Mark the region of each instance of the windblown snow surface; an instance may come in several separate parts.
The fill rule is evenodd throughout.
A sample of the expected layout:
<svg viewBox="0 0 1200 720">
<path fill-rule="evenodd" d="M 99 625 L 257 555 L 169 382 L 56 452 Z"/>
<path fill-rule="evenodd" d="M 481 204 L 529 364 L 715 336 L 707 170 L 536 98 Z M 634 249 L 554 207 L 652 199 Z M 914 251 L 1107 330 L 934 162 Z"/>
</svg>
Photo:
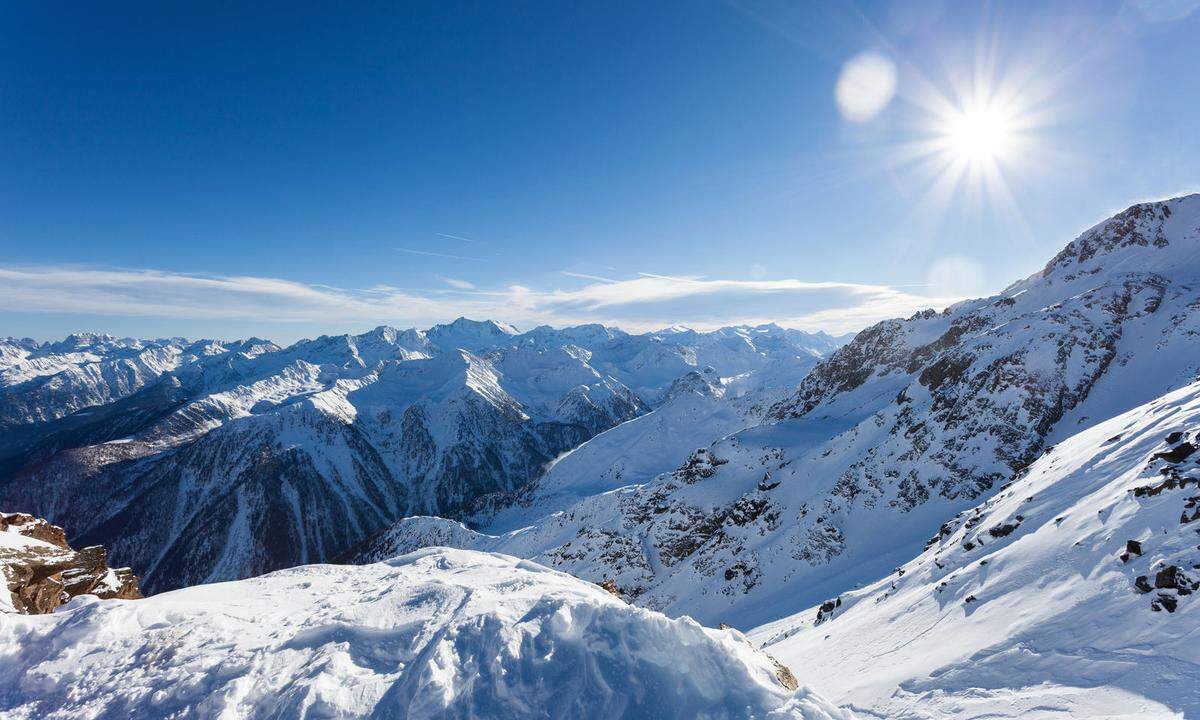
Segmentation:
<svg viewBox="0 0 1200 720">
<path fill-rule="evenodd" d="M 526 561 L 500 555 L 433 548 L 369 566 L 303 566 L 248 580 L 193 587 L 134 602 L 78 598 L 48 616 L 0 615 L 0 716 L 14 720 L 85 718 L 487 718 L 736 718 L 849 720 L 850 716 L 804 689 L 789 691 L 780 681 L 776 664 L 734 630 L 716 630 L 628 605 L 597 586 Z"/>
<path fill-rule="evenodd" d="M 992 499 L 949 520 L 930 541 L 926 551 L 881 580 L 842 595 L 830 603 L 752 630 L 749 636 L 781 661 L 805 668 L 805 680 L 836 703 L 849 703 L 866 716 L 896 718 L 1002 718 L 1006 717 L 1169 718 L 1200 716 L 1200 543 L 1200 386 L 1198 382 L 1061 441 Z"/>
</svg>

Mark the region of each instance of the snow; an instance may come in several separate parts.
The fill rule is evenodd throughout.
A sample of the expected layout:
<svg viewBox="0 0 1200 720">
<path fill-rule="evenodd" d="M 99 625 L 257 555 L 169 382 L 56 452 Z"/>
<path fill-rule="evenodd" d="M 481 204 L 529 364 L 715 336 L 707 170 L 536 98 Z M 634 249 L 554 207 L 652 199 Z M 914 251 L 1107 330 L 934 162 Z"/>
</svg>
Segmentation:
<svg viewBox="0 0 1200 720">
<path fill-rule="evenodd" d="M 503 508 L 490 517 L 473 517 L 473 523 L 486 533 L 503 533 L 533 523 L 544 515 L 559 511 L 585 498 L 649 480 L 680 465 L 695 448 L 704 446 L 714 438 L 739 429 L 748 423 L 749 403 L 726 401 L 723 397 L 687 392 L 673 397 L 652 412 L 617 425 L 555 459 L 543 475 L 530 486 L 520 502 Z"/>
<path fill-rule="evenodd" d="M 596 586 L 514 557 L 430 548 L 372 566 L 303 566 L 248 580 L 189 588 L 137 601 L 99 601 L 80 597 L 46 616 L 0 615 L 0 714 L 13 720 L 119 717 L 275 718 L 279 717 L 470 718 L 678 718 L 847 719 L 851 718 L 804 688 L 792 693 L 777 679 L 775 664 L 734 630 L 714 630 L 625 604 Z"/>
<path fill-rule="evenodd" d="M 796 392 L 766 413 L 744 415 L 744 428 L 702 420 L 691 430 L 672 420 L 652 450 L 635 431 L 669 419 L 663 409 L 600 435 L 567 455 L 505 510 L 466 518 L 471 534 L 427 524 L 438 536 L 536 560 L 593 581 L 611 581 L 637 603 L 675 615 L 687 614 L 706 623 L 750 628 L 799 611 L 857 585 L 866 584 L 919 553 L 926 537 L 946 519 L 977 504 L 1038 456 L 1044 447 L 1193 381 L 1200 366 L 1200 195 L 1133 207 L 1082 235 L 1039 273 L 994 296 L 869 327 L 807 375 Z M 745 329 L 720 330 L 701 343 L 685 328 L 670 328 L 655 336 L 661 357 L 681 342 L 689 362 L 746 344 L 753 335 Z M 416 526 L 388 531 L 408 549 L 419 544 Z M 605 355 L 598 350 L 591 361 L 597 368 Z M 630 349 L 628 340 L 604 352 Z"/>
<path fill-rule="evenodd" d="M 786 663 L 812 668 L 805 679 L 829 698 L 881 717 L 978 718 L 1032 716 L 1155 718 L 1192 716 L 1200 712 L 1200 605 L 1191 594 L 1163 589 L 1144 594 L 1134 587 L 1135 580 L 1174 564 L 1196 579 L 1200 521 L 1181 523 L 1181 512 L 1197 494 L 1195 485 L 1139 496 L 1132 490 L 1162 483 L 1164 468 L 1173 468 L 1184 477 L 1200 478 L 1195 456 L 1177 465 L 1152 457 L 1172 447 L 1164 438 L 1179 430 L 1192 441 L 1200 430 L 1200 384 L 1192 384 L 1060 442 L 994 498 L 954 518 L 929 549 L 884 578 L 841 595 L 833 619 L 815 625 L 816 607 L 754 629 L 749 637 Z M 1179 606 L 1173 611 L 1151 609 L 1158 595 L 1174 596 Z M 1129 539 L 1140 543 L 1143 552 L 1121 559 Z"/>
<path fill-rule="evenodd" d="M 196 582 L 232 579 L 292 565 L 332 560 L 404 516 L 427 513 L 463 516 L 522 489 L 563 453 L 615 425 L 645 414 L 666 398 L 678 377 L 696 370 L 696 357 L 712 357 L 722 375 L 745 371 L 736 404 L 698 411 L 695 438 L 743 423 L 732 418 L 758 412 L 779 397 L 761 390 L 768 383 L 781 393 L 799 376 L 785 370 L 811 367 L 832 339 L 776 328 L 696 333 L 666 344 L 653 334 L 634 336 L 598 325 L 556 330 L 543 327 L 522 335 L 497 322 L 460 320 L 423 331 L 382 327 L 357 335 L 326 335 L 281 349 L 253 340 L 232 343 L 134 340 L 81 336 L 50 344 L 11 340 L 0 342 L 0 369 L 36 358 L 71 367 L 35 383 L 0 388 L 0 427 L 9 415 L 19 424 L 13 432 L 0 434 L 0 499 L 63 524 L 137 569 L 148 593 Z M 132 353 L 165 353 L 169 360 L 139 373 L 117 373 Z M 686 455 L 687 449 L 659 453 L 650 448 L 656 462 L 633 473 L 654 475 Z M 621 378 L 637 380 L 644 394 L 633 391 Z"/>
</svg>

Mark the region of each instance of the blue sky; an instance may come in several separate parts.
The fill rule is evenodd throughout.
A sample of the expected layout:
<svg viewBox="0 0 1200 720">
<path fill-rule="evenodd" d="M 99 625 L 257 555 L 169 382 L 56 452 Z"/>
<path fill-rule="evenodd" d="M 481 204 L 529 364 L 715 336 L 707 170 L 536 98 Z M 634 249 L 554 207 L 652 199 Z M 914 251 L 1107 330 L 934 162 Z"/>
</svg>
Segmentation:
<svg viewBox="0 0 1200 720">
<path fill-rule="evenodd" d="M 1195 191 L 1200 160 L 1200 2 L 772 2 L 615 2 L 244 4 L 9 3 L 0 9 L 0 334 L 51 338 L 79 329 L 145 336 L 264 336 L 282 340 L 389 324 L 420 327 L 466 314 L 527 326 L 599 321 L 641 330 L 678 323 L 701 327 L 763 321 L 838 332 L 995 290 L 1038 269 L 1076 233 L 1135 201 Z M 972 147 L 981 116 L 991 139 L 985 152 Z"/>
</svg>

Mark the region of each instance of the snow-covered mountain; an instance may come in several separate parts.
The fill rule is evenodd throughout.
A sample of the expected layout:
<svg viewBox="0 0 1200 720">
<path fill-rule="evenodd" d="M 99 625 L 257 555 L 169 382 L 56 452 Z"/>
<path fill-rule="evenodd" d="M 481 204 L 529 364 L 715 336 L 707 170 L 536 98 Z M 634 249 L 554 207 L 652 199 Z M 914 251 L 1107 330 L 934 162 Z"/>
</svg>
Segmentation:
<svg viewBox="0 0 1200 720">
<path fill-rule="evenodd" d="M 58 419 L 82 409 L 113 402 L 136 392 L 170 371 L 230 353 L 244 353 L 251 356 L 279 349 L 274 344 L 256 339 L 231 343 L 211 341 L 190 342 L 179 338 L 147 341 L 92 334 L 75 334 L 60 342 L 39 344 L 29 339 L 0 338 L 0 429 L 8 430 L 25 425 Z"/>
<path fill-rule="evenodd" d="M 1200 712 L 1200 389 L 1197 382 L 1059 442 L 989 500 L 951 518 L 929 539 L 927 549 L 883 578 L 753 631 L 750 637 L 783 662 L 810 668 L 805 680 L 837 703 L 850 703 L 877 717 L 1011 717 L 1021 715 L 1122 718 L 1193 717 Z"/>
<path fill-rule="evenodd" d="M 872 326 L 816 366 L 793 393 L 773 406 L 766 423 L 731 433 L 723 426 L 677 468 L 652 478 L 632 478 L 619 490 L 600 482 L 595 493 L 562 507 L 557 494 L 539 519 L 536 506 L 522 510 L 523 529 L 455 526 L 452 521 L 423 518 L 401 521 L 370 546 L 367 557 L 388 554 L 390 540 L 403 549 L 448 541 L 528 557 L 597 582 L 610 581 L 636 602 L 672 613 L 748 628 L 814 604 L 856 583 L 880 576 L 918 553 L 932 528 L 977 502 L 1039 456 L 1044 446 L 1191 382 L 1200 368 L 1200 194 L 1167 201 L 1137 205 L 1083 233 L 1039 272 L 995 296 Z M 559 487 L 590 486 L 597 476 L 586 469 L 576 478 L 560 478 Z M 621 462 L 616 444 L 611 455 L 587 463 L 597 469 Z"/>
<path fill-rule="evenodd" d="M 237 343 L 121 340 L 97 336 L 74 336 L 63 343 L 8 342 L 4 347 L 0 415 L 12 418 L 0 439 L 0 499 L 69 527 L 79 542 L 105 545 L 122 562 L 134 566 L 149 592 L 200 582 L 243 577 L 278 568 L 339 557 L 401 517 L 427 512 L 456 517 L 498 506 L 543 472 L 555 458 L 602 431 L 642 415 L 667 400 L 674 382 L 710 355 L 747 388 L 758 370 L 772 373 L 754 387 L 765 407 L 768 387 L 795 383 L 835 341 L 777 328 L 735 329 L 666 340 L 657 334 L 633 335 L 598 326 L 562 329 L 538 328 L 523 335 L 500 323 L 460 320 L 423 331 L 382 328 L 359 335 L 325 336 L 281 348 L 256 340 Z M 130 357 L 161 357 L 131 375 Z M 725 335 L 741 333 L 754 340 L 726 347 Z M 49 393 L 47 388 L 71 387 L 71 393 Z"/>
<path fill-rule="evenodd" d="M 60 720 L 103 717 L 371 718 L 676 718 L 786 720 L 850 720 L 850 715 L 796 685 L 793 674 L 756 649 L 736 630 L 709 630 L 688 619 L 675 620 L 627 604 L 595 585 L 510 557 L 441 549 L 426 551 L 367 566 L 307 566 L 242 581 L 188 588 L 137 601 L 104 601 L 79 597 L 49 616 L 0 615 L 0 709 L 4 718 Z"/>
</svg>

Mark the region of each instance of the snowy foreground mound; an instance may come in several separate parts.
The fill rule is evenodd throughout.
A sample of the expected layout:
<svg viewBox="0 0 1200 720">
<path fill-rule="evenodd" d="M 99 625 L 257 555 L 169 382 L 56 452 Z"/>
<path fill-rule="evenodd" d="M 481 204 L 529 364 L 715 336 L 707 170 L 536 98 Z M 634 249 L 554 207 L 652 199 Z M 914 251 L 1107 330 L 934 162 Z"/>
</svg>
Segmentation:
<svg viewBox="0 0 1200 720">
<path fill-rule="evenodd" d="M 887 717 L 1003 718 L 1007 717 L 1200 718 L 1200 383 L 1196 383 L 1100 424 L 1056 445 L 990 500 L 947 521 L 920 555 L 883 579 L 810 610 L 752 631 L 749 636 L 780 661 L 804 667 L 805 681 L 832 700 Z"/>
<path fill-rule="evenodd" d="M 794 692 L 783 686 L 780 667 L 733 630 L 713 630 L 625 604 L 597 586 L 516 558 L 466 551 L 431 549 L 369 566 L 305 566 L 249 580 L 188 588 L 137 601 L 103 601 L 81 597 L 45 616 L 0 615 L 0 716 L 5 718 L 186 717 L 215 718 L 807 718 L 850 718 L 804 689 Z"/>
</svg>

